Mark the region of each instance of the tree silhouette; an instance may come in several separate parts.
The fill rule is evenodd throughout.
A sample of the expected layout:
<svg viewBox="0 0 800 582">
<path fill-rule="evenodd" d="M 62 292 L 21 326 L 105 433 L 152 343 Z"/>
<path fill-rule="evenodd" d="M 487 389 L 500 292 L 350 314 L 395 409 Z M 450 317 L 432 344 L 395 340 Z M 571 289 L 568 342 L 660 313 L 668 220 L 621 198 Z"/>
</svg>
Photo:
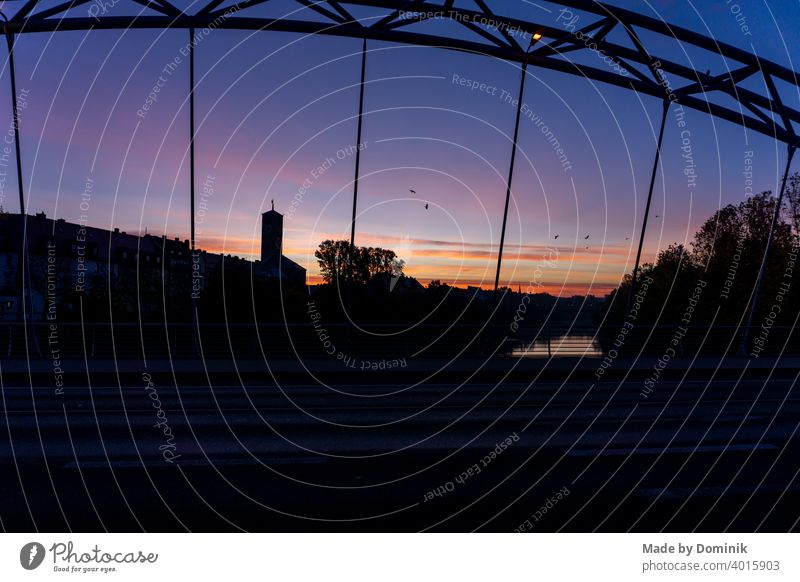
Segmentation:
<svg viewBox="0 0 800 582">
<path fill-rule="evenodd" d="M 660 252 L 656 263 L 642 265 L 639 277 L 650 281 L 638 314 L 638 323 L 673 324 L 682 320 L 686 311 L 687 298 L 691 296 L 699 280 L 705 283 L 699 309 L 693 314 L 692 323 L 743 325 L 757 276 L 763 259 L 777 200 L 769 190 L 739 203 L 725 206 L 704 222 L 694 237 L 689 250 L 677 242 Z M 788 182 L 783 206 L 773 234 L 771 250 L 760 298 L 773 298 L 778 294 L 779 286 L 789 280 L 788 275 L 794 274 L 790 267 L 797 253 L 800 230 L 800 175 L 794 174 Z M 618 322 L 624 318 L 631 277 L 626 275 L 618 289 L 611 293 L 607 304 L 609 321 Z M 796 312 L 800 282 L 794 281 L 790 292 L 782 297 L 785 305 L 784 313 Z M 761 300 L 757 316 L 760 320 L 773 302 Z"/>
<path fill-rule="evenodd" d="M 318 249 L 315 253 L 324 282 L 330 284 L 343 282 L 347 280 L 350 274 L 350 262 L 352 257 L 352 279 L 355 284 L 365 285 L 376 276 L 380 274 L 390 274 L 400 276 L 405 265 L 404 261 L 399 259 L 394 251 L 377 247 L 353 247 L 347 240 L 325 240 L 320 244 Z"/>
</svg>

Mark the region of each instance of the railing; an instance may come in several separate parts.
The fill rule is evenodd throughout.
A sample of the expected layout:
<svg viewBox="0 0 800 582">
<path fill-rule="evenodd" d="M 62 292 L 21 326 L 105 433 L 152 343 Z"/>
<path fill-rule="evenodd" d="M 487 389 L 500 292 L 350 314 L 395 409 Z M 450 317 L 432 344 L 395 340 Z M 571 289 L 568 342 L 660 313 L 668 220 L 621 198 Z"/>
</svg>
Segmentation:
<svg viewBox="0 0 800 582">
<path fill-rule="evenodd" d="M 491 356 L 525 358 L 652 356 L 670 358 L 682 356 L 736 354 L 744 328 L 733 326 L 639 326 L 621 335 L 619 327 L 609 325 L 602 329 L 559 325 L 532 326 L 512 332 L 507 325 L 403 325 L 371 324 L 356 328 L 350 325 L 330 324 L 316 328 L 310 324 L 158 324 L 58 323 L 38 322 L 34 323 L 0 322 L 0 358 L 15 359 L 44 357 L 121 359 L 142 357 L 178 359 L 207 358 L 265 358 L 274 359 L 313 358 L 393 359 Z M 750 329 L 751 347 L 759 350 L 758 355 L 800 356 L 800 333 L 790 326 L 773 326 L 766 335 L 762 327 Z"/>
</svg>

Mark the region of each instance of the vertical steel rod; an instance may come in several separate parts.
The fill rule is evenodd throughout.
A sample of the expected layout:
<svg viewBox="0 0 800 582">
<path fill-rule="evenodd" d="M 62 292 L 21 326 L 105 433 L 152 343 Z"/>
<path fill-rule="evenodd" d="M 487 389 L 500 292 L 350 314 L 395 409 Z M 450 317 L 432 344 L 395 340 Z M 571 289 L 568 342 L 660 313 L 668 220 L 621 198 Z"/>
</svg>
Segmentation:
<svg viewBox="0 0 800 582">
<path fill-rule="evenodd" d="M 661 123 L 654 162 L 653 165 L 647 200 L 644 214 L 637 254 L 633 271 L 630 291 L 628 296 L 626 310 L 626 315 L 630 313 L 635 295 L 637 291 L 638 275 L 643 247 L 655 183 L 657 175 L 658 167 L 660 163 L 663 140 L 668 112 L 671 103 L 668 99 L 663 102 L 663 109 Z"/>
<path fill-rule="evenodd" d="M 190 182 L 190 249 L 192 273 L 194 276 L 194 269 L 200 267 L 194 263 L 198 258 L 196 254 L 196 225 L 195 204 L 196 200 L 195 175 L 195 71 L 194 28 L 189 28 L 189 114 Z M 199 354 L 199 323 L 198 319 L 196 294 L 192 287 L 191 300 L 191 317 L 194 324 L 192 338 L 194 353 Z"/>
<path fill-rule="evenodd" d="M 366 58 L 367 41 L 366 37 L 363 39 L 362 50 L 361 75 L 359 104 L 357 130 L 357 139 L 355 157 L 354 182 L 352 212 L 349 262 L 350 276 L 352 279 L 352 266 L 356 221 L 360 166 L 360 158 L 363 123 L 363 113 L 365 86 Z"/>
<path fill-rule="evenodd" d="M 748 318 L 747 325 L 744 330 L 739 351 L 740 355 L 745 355 L 748 349 L 750 331 L 755 315 L 757 309 L 760 292 L 770 255 L 775 228 L 779 219 L 792 161 L 797 148 L 794 144 L 789 144 L 788 150 L 787 160 L 779 195 L 773 215 L 766 245 L 751 302 L 751 307 Z"/>
<path fill-rule="evenodd" d="M 15 41 L 14 36 L 5 25 L 4 30 L 8 48 L 10 83 L 12 110 L 12 123 L 14 134 L 15 150 L 20 213 L 23 220 L 23 229 L 22 246 L 18 269 L 19 292 L 17 310 L 17 320 L 23 319 L 26 311 L 25 306 L 25 286 L 26 282 L 25 271 L 25 266 L 27 259 L 27 219 L 22 172 L 20 139 L 19 130 L 19 116 L 14 59 L 14 47 Z"/>
<path fill-rule="evenodd" d="M 354 274 L 355 234 L 359 180 L 360 174 L 360 160 L 362 136 L 363 124 L 363 112 L 365 88 L 367 39 L 364 37 L 362 45 L 362 52 L 361 71 L 359 103 L 357 127 L 357 137 L 355 157 L 354 182 L 352 210 L 350 244 L 348 256 L 347 297 L 347 310 L 352 316 L 352 288 L 354 283 L 353 278 Z M 348 327 L 346 341 L 349 345 L 350 340 Z"/>
<path fill-rule="evenodd" d="M 189 84 L 190 86 L 189 99 L 190 163 L 190 213 L 191 217 L 190 228 L 190 241 L 192 254 L 195 250 L 196 238 L 195 209 L 195 133 L 194 100 L 195 85 L 194 74 L 194 29 L 189 27 Z"/>
<path fill-rule="evenodd" d="M 527 54 L 521 70 L 521 75 L 518 100 L 517 105 L 515 125 L 511 156 L 508 176 L 503 218 L 494 287 L 494 300 L 497 301 L 497 295 L 498 291 L 505 237 L 509 205 L 512 188 L 512 184 L 518 141 L 522 102 L 523 101 L 526 76 L 529 60 Z"/>
</svg>

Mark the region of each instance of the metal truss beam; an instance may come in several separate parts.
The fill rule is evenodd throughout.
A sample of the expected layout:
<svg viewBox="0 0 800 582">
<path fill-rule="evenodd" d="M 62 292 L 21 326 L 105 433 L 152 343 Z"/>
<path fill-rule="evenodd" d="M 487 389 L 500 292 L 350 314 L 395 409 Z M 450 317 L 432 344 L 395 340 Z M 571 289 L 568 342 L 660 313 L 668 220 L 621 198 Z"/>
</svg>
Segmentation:
<svg viewBox="0 0 800 582">
<path fill-rule="evenodd" d="M 636 64 L 648 69 L 657 77 L 654 66 L 675 81 L 671 99 L 676 103 L 717 117 L 797 147 L 800 143 L 793 124 L 800 123 L 800 111 L 785 104 L 774 83 L 778 80 L 793 86 L 800 96 L 800 74 L 745 51 L 683 28 L 627 10 L 588 0 L 565 0 L 553 3 L 580 14 L 584 21 L 580 38 L 566 29 L 508 17 L 493 12 L 485 0 L 475 0 L 475 10 L 456 7 L 451 0 L 296 0 L 299 11 L 288 18 L 268 18 L 251 15 L 250 9 L 270 0 L 245 0 L 234 5 L 220 0 L 208 0 L 201 7 L 185 12 L 166 0 L 130 0 L 159 13 L 136 16 L 77 16 L 73 9 L 88 0 L 72 0 L 38 11 L 39 0 L 28 0 L 6 24 L 6 32 L 11 34 L 102 29 L 218 28 L 232 30 L 257 30 L 329 35 L 442 48 L 473 53 L 561 72 L 636 91 L 662 100 L 666 94 L 663 83 L 636 70 Z M 653 54 L 640 39 L 639 31 L 650 31 L 722 56 L 732 65 L 729 70 L 717 71 L 712 75 Z M 415 32 L 414 28 L 422 19 L 403 18 L 403 11 L 436 14 L 460 24 L 471 38 Z M 606 68 L 568 61 L 564 56 L 591 52 L 590 44 L 596 50 L 602 50 L 630 68 L 628 76 Z M 353 16 L 353 8 L 385 9 L 385 14 L 360 23 Z M 541 35 L 538 48 L 529 55 L 517 38 L 520 33 Z M 741 83 L 755 75 L 762 75 L 764 90 L 759 92 L 743 87 Z M 628 34 L 630 43 L 609 41 L 610 32 L 621 25 Z M 734 99 L 732 105 L 721 105 L 715 96 Z"/>
</svg>

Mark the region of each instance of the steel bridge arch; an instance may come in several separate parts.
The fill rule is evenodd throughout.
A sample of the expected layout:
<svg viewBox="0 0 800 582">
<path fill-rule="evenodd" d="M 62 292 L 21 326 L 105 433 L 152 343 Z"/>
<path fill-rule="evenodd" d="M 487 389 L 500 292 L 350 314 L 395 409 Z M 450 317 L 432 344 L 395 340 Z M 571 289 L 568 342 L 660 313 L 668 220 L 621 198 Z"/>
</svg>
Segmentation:
<svg viewBox="0 0 800 582">
<path fill-rule="evenodd" d="M 800 111 L 785 104 L 774 81 L 788 83 L 800 97 L 800 73 L 728 44 L 649 16 L 591 0 L 567 0 L 551 3 L 580 18 L 583 26 L 571 30 L 496 14 L 484 0 L 294 0 L 300 10 L 290 18 L 271 18 L 248 15 L 254 8 L 271 0 L 210 0 L 195 10 L 182 9 L 168 0 L 123 0 L 143 12 L 126 16 L 91 13 L 101 0 L 69 0 L 48 8 L 39 8 L 44 0 L 26 0 L 3 24 L 7 37 L 29 33 L 121 29 L 188 29 L 265 30 L 337 36 L 436 47 L 485 55 L 578 76 L 632 90 L 707 113 L 795 146 L 800 146 L 794 124 L 800 123 Z M 699 71 L 649 51 L 638 32 L 648 31 L 723 57 L 730 65 L 723 71 Z M 566 60 L 564 55 L 588 53 L 599 49 L 624 66 L 630 75 Z M 413 30 L 432 19 L 445 19 L 460 25 L 469 38 Z M 357 7 L 385 11 L 385 16 L 359 20 L 352 14 Z M 744 87 L 743 82 L 756 77 L 765 90 L 761 92 Z M 716 96 L 732 97 L 740 107 L 727 106 L 712 100 Z M 627 42 L 609 39 L 611 34 L 621 30 Z M 664 89 L 666 74 L 675 87 Z M 528 46 L 531 35 L 537 35 L 532 45 Z"/>
<path fill-rule="evenodd" d="M 794 154 L 800 143 L 794 124 L 800 123 L 800 110 L 786 105 L 775 81 L 785 83 L 800 99 L 800 74 L 772 61 L 704 35 L 637 12 L 592 0 L 547 1 L 561 9 L 562 27 L 505 16 L 489 6 L 495 0 L 293 0 L 298 10 L 289 18 L 271 18 L 257 15 L 255 9 L 271 0 L 207 0 L 193 9 L 179 6 L 175 0 L 116 0 L 112 7 L 127 3 L 134 13 L 124 16 L 108 14 L 102 0 L 69 0 L 52 5 L 44 0 L 23 0 L 11 15 L 0 14 L 8 45 L 21 213 L 25 214 L 20 162 L 17 101 L 13 60 L 15 38 L 19 35 L 51 32 L 126 29 L 188 29 L 190 53 L 190 97 L 191 243 L 194 250 L 194 59 L 195 31 L 214 29 L 293 32 L 362 39 L 362 76 L 357 143 L 360 143 L 367 40 L 441 48 L 484 55 L 522 64 L 520 98 L 523 94 L 527 66 L 540 67 L 631 90 L 659 99 L 664 103 L 662 123 L 633 278 L 633 296 L 668 109 L 673 103 L 717 117 L 787 144 L 788 157 L 773 224 L 774 228 Z M 639 32 L 646 32 L 723 57 L 725 70 L 703 72 L 649 51 Z M 626 73 L 570 61 L 566 56 L 601 52 L 620 64 Z M 519 126 L 518 108 L 495 284 L 497 291 Z M 463 36 L 418 30 L 428 21 L 442 19 L 459 24 Z M 752 319 L 771 244 L 770 236 L 751 305 Z M 359 156 L 357 151 L 351 244 L 355 235 Z M 755 80 L 759 91 L 744 85 Z M 367 18 L 356 14 L 367 10 L 372 12 Z"/>
</svg>

